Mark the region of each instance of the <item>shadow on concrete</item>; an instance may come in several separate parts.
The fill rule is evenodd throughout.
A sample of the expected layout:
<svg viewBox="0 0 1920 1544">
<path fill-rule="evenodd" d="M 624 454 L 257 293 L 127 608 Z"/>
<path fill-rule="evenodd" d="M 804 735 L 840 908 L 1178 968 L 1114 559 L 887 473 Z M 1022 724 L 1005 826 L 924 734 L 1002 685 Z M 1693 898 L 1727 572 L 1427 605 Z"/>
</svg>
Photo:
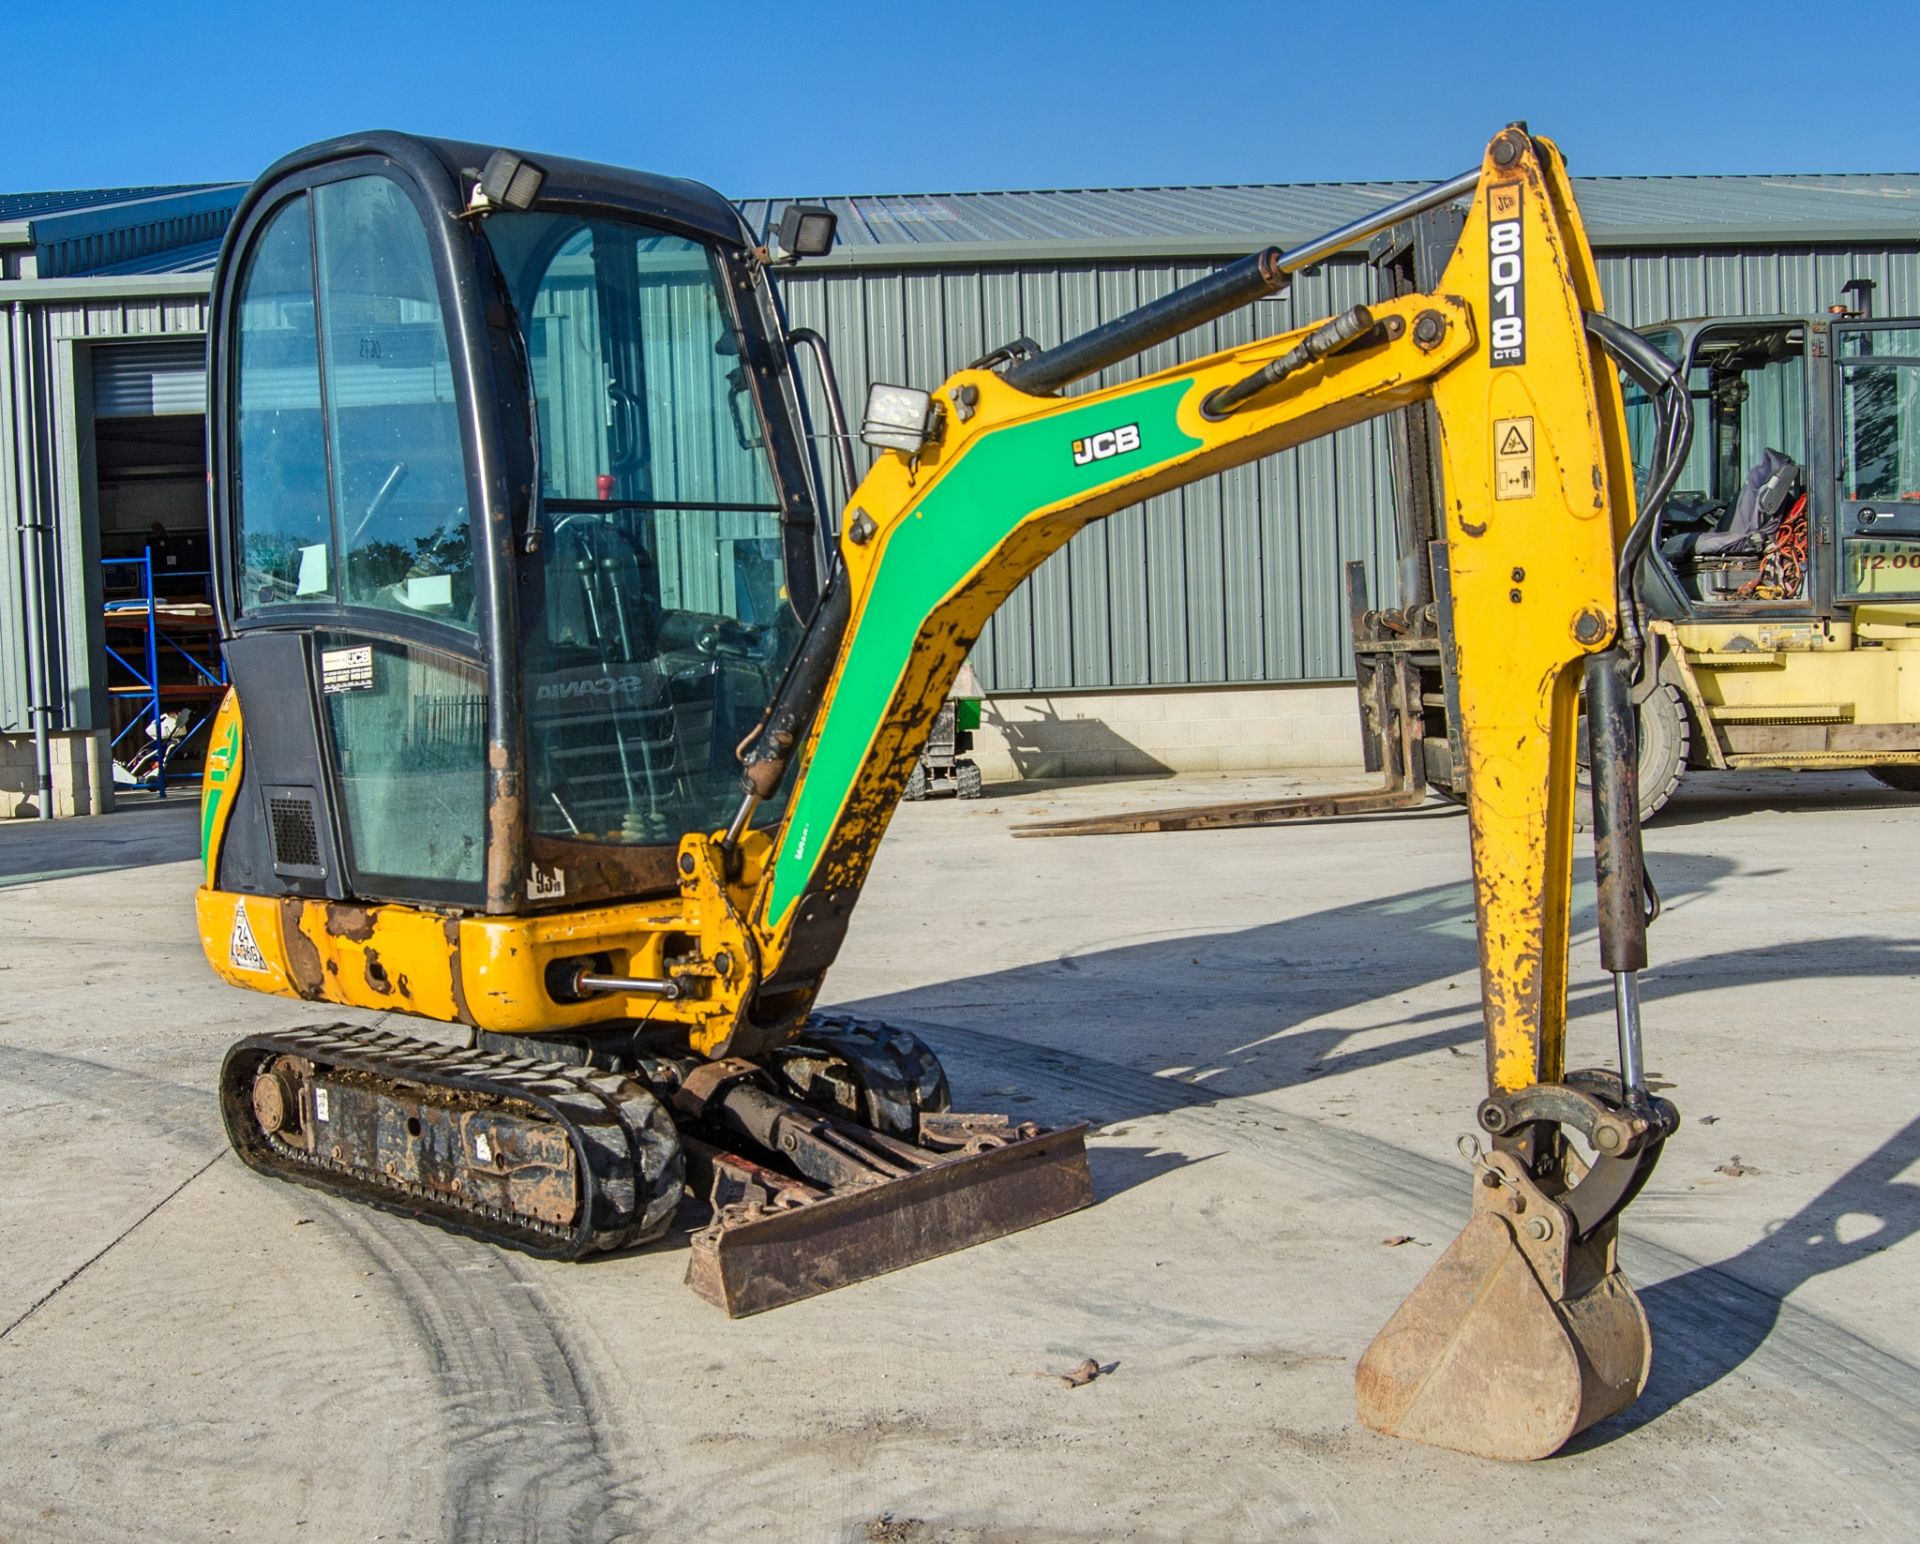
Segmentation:
<svg viewBox="0 0 1920 1544">
<path fill-rule="evenodd" d="M 1113 785 L 1117 787 L 1165 782 L 1179 775 L 1171 771 L 1155 773 L 1089 775 L 1077 777 L 1025 777 L 987 782 L 983 786 L 981 797 L 988 800 L 1021 796 L 1044 796 L 1078 788 Z"/>
<path fill-rule="evenodd" d="M 0 822 L 0 889 L 60 879 L 189 860 L 201 855 L 198 798 L 187 795 L 163 799 L 121 800 L 112 814 L 45 821 L 30 819 Z"/>
<path fill-rule="evenodd" d="M 1655 829 L 1705 824 L 1734 816 L 1763 812 L 1783 813 L 1865 809 L 1920 813 L 1920 796 L 1891 789 L 1863 771 L 1690 771 L 1669 804 L 1648 823 Z"/>
<path fill-rule="evenodd" d="M 1020 780 L 1046 779 L 1054 788 L 1124 777 L 1168 776 L 1174 770 L 1123 737 L 1098 718 L 1063 718 L 1050 706 L 1022 702 L 1022 717 L 1012 717 L 991 698 L 982 701 L 982 723 L 1001 734 Z"/>
<path fill-rule="evenodd" d="M 1123 1136 L 1125 1121 L 1316 1083 L 1442 1050 L 1470 1059 L 1476 1088 L 1482 1047 L 1471 888 L 1461 883 L 1427 887 L 1234 933 L 1154 938 L 849 1004 L 856 1011 L 924 1025 L 936 1049 L 959 1054 L 971 1074 L 960 1098 L 1045 1119 L 1084 1118 Z M 1805 1280 L 1899 1243 L 1920 1229 L 1920 1187 L 1897 1177 L 1920 1157 L 1918 1118 L 1791 1219 L 1729 1261 L 1695 1267 L 1642 1293 L 1660 1346 L 1653 1383 L 1639 1405 L 1582 1440 L 1601 1442 L 1645 1422 L 1738 1369 L 1772 1334 L 1786 1297 Z M 1920 942 L 1854 935 L 1718 951 L 1656 967 L 1644 979 L 1650 1070 L 1658 1071 L 1661 1038 L 1685 1025 L 1685 998 L 1767 981 L 1872 976 L 1908 980 L 1920 972 Z M 1396 1147 L 1348 1133 L 1332 1112 L 1287 1118 L 1288 1143 L 1311 1151 L 1310 1125 L 1333 1135 L 1328 1161 L 1361 1161 L 1381 1170 L 1358 1178 L 1394 1187 L 1393 1165 L 1434 1166 Z M 1659 861 L 1668 906 L 1679 906 L 1713 891 L 1741 866 L 1717 855 L 1662 856 Z M 1146 1166 L 1116 1160 L 1098 1177 L 1103 1198 L 1180 1165 L 1155 1152 Z M 1576 873 L 1576 965 L 1591 957 L 1591 869 Z M 1394 1001 L 1401 993 L 1454 981 L 1459 1004 L 1413 1012 Z M 1610 1016 L 1611 988 L 1597 981 L 1573 994 L 1569 1016 Z M 1831 1328 L 1835 1356 L 1844 1359 L 1860 1342 Z M 1894 1387 L 1884 1354 L 1862 1372 Z M 1846 1112 L 1807 1109 L 1795 1119 L 1841 1121 Z M 1356 1023 L 1350 1010 L 1370 1002 L 1381 1010 Z"/>
<path fill-rule="evenodd" d="M 1315 815 L 1256 818 L 1190 828 L 1168 827 L 1197 834 L 1223 833 L 1283 826 L 1313 827 L 1384 822 L 1465 819 L 1467 807 L 1434 794 L 1425 804 L 1410 809 L 1363 811 Z M 1324 798 L 1335 794 L 1367 792 L 1371 789 L 1300 787 L 1300 779 L 1294 779 L 1263 798 L 1226 800 L 1203 805 L 1184 798 L 1178 804 L 1136 805 L 1122 811 L 1113 811 L 1081 818 L 1090 821 L 1164 816 L 1171 811 L 1232 811 L 1237 806 L 1255 806 L 1302 798 Z M 1008 830 L 1019 836 L 1057 838 L 1095 836 L 1129 836 L 1149 833 L 1047 831 L 1052 821 L 1045 820 L 1009 826 Z M 1044 792 L 1046 787 L 1059 785 L 1027 784 L 1027 791 Z"/>
<path fill-rule="evenodd" d="M 1647 1389 L 1636 1404 L 1583 1437 L 1583 1446 L 1603 1442 L 1637 1429 L 1739 1369 L 1774 1333 L 1787 1298 L 1807 1281 L 1893 1247 L 1920 1232 L 1920 1185 L 1899 1178 L 1920 1159 L 1920 1117 L 1916 1117 L 1806 1204 L 1736 1256 L 1667 1279 L 1640 1291 L 1658 1349 Z M 1826 1353 L 1864 1398 L 1879 1395 L 1902 1406 L 1910 1404 L 1911 1386 L 1873 1389 L 1880 1369 L 1868 1362 L 1846 1367 L 1848 1346 L 1839 1344 Z"/>
<path fill-rule="evenodd" d="M 1150 1048 L 1163 1070 L 1206 1102 L 1294 1087 L 1449 1048 L 1478 1059 L 1482 1043 L 1472 887 L 1464 882 L 1428 887 L 1238 932 L 1152 939 L 861 1000 L 849 1010 L 923 1023 L 968 1024 L 1069 1057 L 1082 1050 L 1114 1061 Z M 1772 981 L 1920 975 L 1920 942 L 1856 935 L 1722 950 L 1690 959 L 1658 960 L 1642 979 L 1650 1069 L 1657 1072 L 1661 1038 L 1685 1022 L 1683 1012 L 1661 1010 L 1690 996 Z M 1739 866 L 1714 855 L 1660 856 L 1659 869 L 1666 905 L 1677 908 L 1712 891 Z M 1593 966 L 1591 866 L 1576 868 L 1574 967 Z M 1582 985 L 1569 995 L 1569 1016 L 1611 1019 L 1611 985 L 1602 978 Z M 1453 981 L 1459 1003 L 1415 1010 L 1396 1001 L 1406 992 Z M 1150 1013 L 1159 1027 L 1150 1041 L 1113 1039 L 1114 1024 L 1139 1024 Z M 1349 1047 L 1348 1042 L 1389 1029 L 1402 1031 L 1389 1043 Z M 1101 1118 L 1122 1119 L 1150 1112 L 1116 1106 Z M 1380 1014 L 1355 1021 L 1351 1009 L 1380 1004 Z M 1319 1022 L 1337 1013 L 1348 1022 Z"/>
<path fill-rule="evenodd" d="M 1146 911 L 1139 940 L 862 1000 L 856 1011 L 926 1023 L 977 1024 L 986 1032 L 1031 1040 L 1037 1022 L 1047 1047 L 1066 1055 L 1083 1048 L 1112 1059 L 1147 1049 L 1186 1082 L 1221 1098 L 1260 1093 L 1452 1047 L 1477 1057 L 1481 1042 L 1473 891 L 1465 879 L 1311 913 L 1287 921 L 1232 932 L 1182 936 L 1177 919 Z M 1734 951 L 1657 966 L 1643 981 L 1653 1055 L 1663 1023 L 1656 1006 L 1666 996 L 1717 990 L 1749 980 L 1867 974 L 1912 975 L 1920 965 L 1920 952 L 1879 938 L 1852 938 Z M 1717 855 L 1659 855 L 1656 869 L 1667 906 L 1677 908 L 1711 892 L 1740 866 Z M 1591 865 L 1576 866 L 1575 965 L 1591 963 Z M 1413 1010 L 1396 1001 L 1406 992 L 1450 981 L 1459 1005 Z M 1610 987 L 1597 981 L 1573 1001 L 1572 1010 L 1611 1010 Z M 1156 1020 L 1152 1039 L 1114 1040 L 1114 1024 L 1140 1025 L 1144 1012 Z M 1393 1027 L 1403 1031 L 1390 1045 L 1348 1049 L 1348 1041 Z M 1370 1002 L 1382 1009 L 1364 1022 L 1322 1023 Z M 1131 837 L 1147 856 L 1152 837 Z"/>
</svg>

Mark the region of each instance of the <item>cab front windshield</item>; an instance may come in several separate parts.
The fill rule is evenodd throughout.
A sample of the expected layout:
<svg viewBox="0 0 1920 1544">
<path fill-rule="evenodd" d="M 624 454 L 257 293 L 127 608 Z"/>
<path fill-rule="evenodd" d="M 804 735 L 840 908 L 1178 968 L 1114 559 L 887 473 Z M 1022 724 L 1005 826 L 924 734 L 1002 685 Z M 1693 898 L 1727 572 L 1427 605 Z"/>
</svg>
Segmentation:
<svg viewBox="0 0 1920 1544">
<path fill-rule="evenodd" d="M 487 234 L 516 307 L 537 401 L 540 463 L 539 540 L 521 596 L 530 821 L 535 836 L 601 843 L 670 844 L 686 831 L 725 825 L 742 798 L 734 749 L 763 714 L 798 629 L 786 589 L 778 493 L 718 254 L 700 241 L 633 222 L 553 213 L 499 213 L 487 220 Z M 761 806 L 760 820 L 778 818 L 778 800 Z"/>
</svg>

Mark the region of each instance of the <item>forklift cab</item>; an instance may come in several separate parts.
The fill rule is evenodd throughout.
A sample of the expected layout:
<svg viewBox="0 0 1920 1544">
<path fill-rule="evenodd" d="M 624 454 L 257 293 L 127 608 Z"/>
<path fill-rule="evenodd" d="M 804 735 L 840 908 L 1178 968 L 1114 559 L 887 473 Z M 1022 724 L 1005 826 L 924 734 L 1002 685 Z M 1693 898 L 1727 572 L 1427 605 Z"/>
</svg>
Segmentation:
<svg viewBox="0 0 1920 1544">
<path fill-rule="evenodd" d="M 1698 431 L 1685 469 L 1662 514 L 1645 582 L 1654 614 L 1676 621 L 1710 621 L 1752 615 L 1827 617 L 1856 606 L 1920 603 L 1920 326 L 1847 315 L 1678 320 L 1640 331 L 1684 368 Z M 1637 471 L 1643 479 L 1655 419 L 1646 395 L 1629 381 L 1624 388 Z"/>
</svg>

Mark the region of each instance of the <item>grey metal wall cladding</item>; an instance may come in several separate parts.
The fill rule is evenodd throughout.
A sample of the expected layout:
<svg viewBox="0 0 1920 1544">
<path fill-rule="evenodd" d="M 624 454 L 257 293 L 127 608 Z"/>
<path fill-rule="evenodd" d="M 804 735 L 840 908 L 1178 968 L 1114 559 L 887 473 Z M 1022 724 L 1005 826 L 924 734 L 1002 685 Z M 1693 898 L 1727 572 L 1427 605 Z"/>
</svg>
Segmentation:
<svg viewBox="0 0 1920 1544">
<path fill-rule="evenodd" d="M 43 559 L 46 587 L 53 729 L 90 729 L 105 724 L 104 682 L 95 674 L 105 646 L 99 616 L 98 526 L 92 464 L 93 391 L 91 381 L 95 344 L 151 340 L 193 351 L 203 348 L 207 306 L 204 294 L 63 300 L 23 304 L 27 344 L 21 370 L 16 370 L 10 309 L 0 306 L 0 424 L 0 509 L 6 533 L 0 543 L 0 733 L 27 733 L 26 643 L 22 632 L 22 540 L 15 529 L 22 517 L 45 524 Z"/>
<path fill-rule="evenodd" d="M 1339 577 L 1344 560 L 1362 557 L 1376 574 L 1391 568 L 1392 524 L 1383 433 L 1366 425 L 1123 511 L 1077 535 L 1003 605 L 980 640 L 974 659 L 989 689 L 1007 691 L 1306 679 L 1335 676 L 1347 668 Z M 855 421 L 870 381 L 931 385 L 995 347 L 1025 334 L 1047 344 L 1085 330 L 1212 271 L 1213 262 L 1146 262 L 794 273 L 783 287 L 792 322 L 817 327 L 828 337 Z M 1300 279 L 1286 300 L 1256 304 L 1075 389 L 1095 389 L 1319 318 L 1368 298 L 1369 269 L 1354 257 L 1335 261 Z"/>
<path fill-rule="evenodd" d="M 989 624 L 974 655 L 989 690 L 1018 691 L 1336 679 L 1351 669 L 1340 574 L 1347 559 L 1366 561 L 1376 604 L 1394 599 L 1393 499 L 1384 425 L 1361 426 L 1121 512 L 1080 533 L 1010 597 Z M 829 341 L 853 421 L 872 381 L 930 386 L 994 347 L 1023 335 L 1051 345 L 1211 271 L 1222 259 L 796 269 L 782 280 L 790 321 L 818 328 Z M 1677 316 L 1821 310 L 1854 275 L 1875 280 L 1878 311 L 1920 313 L 1920 241 L 1893 246 L 1602 250 L 1597 257 L 1609 311 L 1637 325 Z M 1370 270 L 1350 255 L 1299 278 L 1287 299 L 1254 305 L 1076 389 L 1110 384 L 1327 316 L 1370 295 Z M 828 431 L 808 371 L 804 372 L 816 433 Z M 831 456 L 823 455 L 836 507 L 846 496 Z M 865 469 L 871 454 L 856 444 L 855 464 Z"/>
<path fill-rule="evenodd" d="M 1377 600 L 1392 599 L 1392 499 L 1383 432 L 1376 426 L 1356 429 L 1123 512 L 1082 533 L 1014 594 L 990 624 L 975 657 L 990 688 L 1006 691 L 1334 679 L 1349 669 L 1339 575 L 1346 558 L 1367 560 Z M 0 439 L 0 733 L 27 730 L 19 541 L 13 529 L 27 489 L 30 513 L 46 520 L 55 727 L 92 728 L 104 712 L 91 662 L 100 658 L 90 457 L 94 369 L 105 349 L 144 341 L 195 350 L 206 326 L 204 295 L 29 301 L 25 388 L 17 402 L 8 315 L 0 307 L 0 420 L 12 430 Z M 1228 247 L 1216 258 L 1138 258 L 1058 263 L 957 262 L 847 268 L 801 266 L 784 283 L 791 320 L 820 328 L 831 343 L 850 411 L 856 414 L 871 380 L 931 385 L 992 347 L 1024 334 L 1050 344 L 1127 310 L 1239 254 Z M 1609 310 L 1637 325 L 1683 315 L 1815 311 L 1836 298 L 1848 277 L 1873 278 L 1881 314 L 1920 314 L 1920 239 L 1876 244 L 1606 247 L 1598 255 Z M 1317 318 L 1368 297 L 1367 269 L 1346 256 L 1301 279 L 1289 299 L 1254 306 L 1102 379 L 1111 382 Z M 711 533 L 690 532 L 681 579 L 689 598 L 714 594 L 724 606 L 735 578 L 724 538 L 750 536 L 758 521 L 724 516 Z M 832 455 L 824 456 L 836 501 L 844 501 Z M 30 479 L 18 463 L 21 444 L 33 447 Z"/>
</svg>

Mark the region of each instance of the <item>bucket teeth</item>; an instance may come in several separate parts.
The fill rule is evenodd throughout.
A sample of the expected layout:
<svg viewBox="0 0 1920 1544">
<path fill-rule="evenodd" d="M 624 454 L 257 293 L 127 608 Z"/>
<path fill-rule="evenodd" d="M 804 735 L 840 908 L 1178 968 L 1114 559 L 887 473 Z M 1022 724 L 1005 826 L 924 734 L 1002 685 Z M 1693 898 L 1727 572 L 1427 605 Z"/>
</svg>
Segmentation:
<svg viewBox="0 0 1920 1544">
<path fill-rule="evenodd" d="M 1361 1421 L 1383 1433 L 1489 1458 L 1525 1460 L 1548 1456 L 1579 1432 L 1630 1405 L 1645 1386 L 1652 1352 L 1648 1323 L 1638 1298 L 1614 1261 L 1615 1227 L 1610 1221 L 1578 1243 L 1571 1242 L 1568 1214 L 1534 1186 L 1521 1166 L 1497 1152 L 1489 1158 L 1485 1175 L 1499 1178 L 1476 1186 L 1474 1216 L 1385 1326 L 1361 1359 L 1355 1383 Z"/>
</svg>

